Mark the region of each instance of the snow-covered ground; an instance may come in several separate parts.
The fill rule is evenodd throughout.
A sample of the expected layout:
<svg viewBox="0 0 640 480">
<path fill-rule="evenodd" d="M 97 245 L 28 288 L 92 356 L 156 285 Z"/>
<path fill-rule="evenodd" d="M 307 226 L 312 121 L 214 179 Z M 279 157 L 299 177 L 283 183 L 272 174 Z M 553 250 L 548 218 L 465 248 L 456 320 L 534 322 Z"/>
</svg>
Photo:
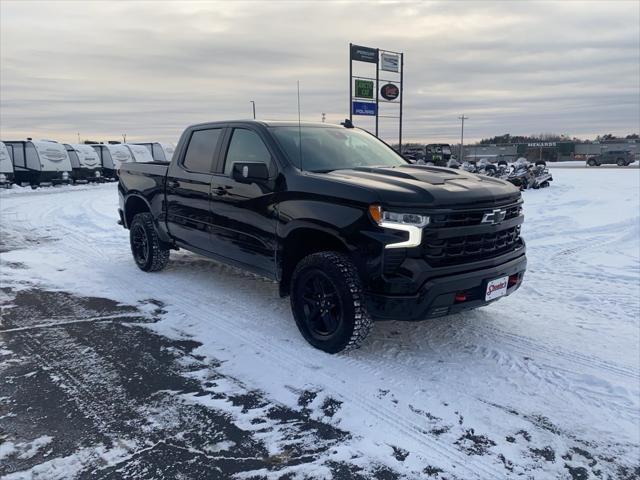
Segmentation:
<svg viewBox="0 0 640 480">
<path fill-rule="evenodd" d="M 138 270 L 130 257 L 127 232 L 116 225 L 117 194 L 115 185 L 0 192 L 0 217 L 4 241 L 25 247 L 2 253 L 2 285 L 17 289 L 35 285 L 134 304 L 149 298 L 162 300 L 166 312 L 159 321 L 146 326 L 168 337 L 190 339 L 201 343 L 195 352 L 220 364 L 219 370 L 251 389 L 260 390 L 271 403 L 299 407 L 302 392 L 310 392 L 306 406 L 312 417 L 334 425 L 351 434 L 311 463 L 302 463 L 281 470 L 252 472 L 276 478 L 288 473 L 328 479 L 330 462 L 350 462 L 366 471 L 381 464 L 407 478 L 503 479 L 508 478 L 639 478 L 640 439 L 640 171 L 633 169 L 571 169 L 554 171 L 555 179 L 550 188 L 525 191 L 525 232 L 529 263 L 523 287 L 514 295 L 477 311 L 414 324 L 395 322 L 379 323 L 361 350 L 332 357 L 310 347 L 297 332 L 287 300 L 278 298 L 277 285 L 186 252 L 172 253 L 172 264 L 162 273 L 146 274 Z M 234 388 L 224 383 L 209 388 L 207 395 L 183 394 L 184 400 L 227 412 L 240 425 L 251 425 L 245 412 L 216 396 L 216 389 Z M 282 454 L 277 436 L 265 436 L 271 455 Z M 110 453 L 110 460 L 131 455 L 124 444 Z M 191 374 L 204 383 L 208 372 L 204 368 Z M 80 465 L 88 453 L 84 448 L 72 462 Z"/>
</svg>

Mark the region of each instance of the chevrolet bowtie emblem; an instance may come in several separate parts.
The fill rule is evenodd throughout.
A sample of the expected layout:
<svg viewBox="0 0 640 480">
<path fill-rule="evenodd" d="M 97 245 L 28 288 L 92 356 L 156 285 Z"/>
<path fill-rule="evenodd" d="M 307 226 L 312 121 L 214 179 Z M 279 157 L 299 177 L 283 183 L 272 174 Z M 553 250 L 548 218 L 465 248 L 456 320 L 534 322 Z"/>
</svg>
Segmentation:
<svg viewBox="0 0 640 480">
<path fill-rule="evenodd" d="M 491 212 L 485 213 L 482 219 L 481 223 L 485 224 L 489 223 L 490 224 L 498 224 L 502 222 L 505 218 L 507 213 L 505 209 L 495 209 Z"/>
</svg>

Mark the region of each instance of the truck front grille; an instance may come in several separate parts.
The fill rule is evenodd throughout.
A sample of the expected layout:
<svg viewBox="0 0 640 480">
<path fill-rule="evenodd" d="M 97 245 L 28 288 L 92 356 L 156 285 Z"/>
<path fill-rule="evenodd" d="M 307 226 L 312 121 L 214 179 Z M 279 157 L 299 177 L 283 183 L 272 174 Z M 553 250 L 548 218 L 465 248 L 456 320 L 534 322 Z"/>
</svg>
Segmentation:
<svg viewBox="0 0 640 480">
<path fill-rule="evenodd" d="M 480 225 L 483 217 L 488 210 L 486 209 L 479 210 L 476 210 L 432 215 L 430 221 L 430 226 L 439 228 L 471 226 L 476 225 Z M 503 207 L 506 211 L 505 221 L 517 217 L 522 214 L 522 208 L 521 204 L 511 205 L 512 206 Z"/>
<path fill-rule="evenodd" d="M 432 267 L 443 267 L 478 261 L 498 256 L 514 249 L 520 242 L 520 226 L 519 225 L 501 231 L 477 235 L 470 235 L 443 239 L 425 238 L 423 245 L 424 258 Z"/>
</svg>

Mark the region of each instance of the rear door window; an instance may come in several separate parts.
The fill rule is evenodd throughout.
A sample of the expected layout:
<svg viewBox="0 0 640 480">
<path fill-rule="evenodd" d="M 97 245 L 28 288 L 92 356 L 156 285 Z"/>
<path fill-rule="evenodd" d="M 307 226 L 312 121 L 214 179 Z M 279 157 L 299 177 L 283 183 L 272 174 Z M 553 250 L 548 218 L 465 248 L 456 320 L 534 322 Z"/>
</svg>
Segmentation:
<svg viewBox="0 0 640 480">
<path fill-rule="evenodd" d="M 224 171 L 225 175 L 231 176 L 233 164 L 237 162 L 257 162 L 266 164 L 270 173 L 273 172 L 271 155 L 265 144 L 257 133 L 250 130 L 238 128 L 234 130 L 227 152 Z"/>
<path fill-rule="evenodd" d="M 197 130 L 192 133 L 183 162 L 183 167 L 189 171 L 199 173 L 210 173 L 212 172 L 215 153 L 223 130 L 222 128 Z"/>
</svg>

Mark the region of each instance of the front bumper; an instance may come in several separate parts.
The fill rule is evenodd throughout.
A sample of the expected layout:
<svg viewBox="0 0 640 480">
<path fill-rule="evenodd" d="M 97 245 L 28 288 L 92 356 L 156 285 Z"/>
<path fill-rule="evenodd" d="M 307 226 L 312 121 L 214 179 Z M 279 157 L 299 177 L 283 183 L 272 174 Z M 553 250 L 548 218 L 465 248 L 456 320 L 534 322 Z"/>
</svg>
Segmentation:
<svg viewBox="0 0 640 480">
<path fill-rule="evenodd" d="M 389 320 L 416 321 L 443 316 L 482 306 L 492 302 L 484 300 L 487 283 L 491 280 L 506 276 L 517 275 L 517 282 L 506 289 L 508 296 L 520 287 L 526 268 L 526 256 L 522 256 L 494 267 L 442 277 L 431 279 L 425 283 L 417 294 L 405 296 L 393 295 L 385 295 L 370 293 L 366 294 L 366 301 L 369 312 L 375 320 Z M 464 301 L 456 301 L 456 295 L 462 293 L 466 296 Z"/>
</svg>

